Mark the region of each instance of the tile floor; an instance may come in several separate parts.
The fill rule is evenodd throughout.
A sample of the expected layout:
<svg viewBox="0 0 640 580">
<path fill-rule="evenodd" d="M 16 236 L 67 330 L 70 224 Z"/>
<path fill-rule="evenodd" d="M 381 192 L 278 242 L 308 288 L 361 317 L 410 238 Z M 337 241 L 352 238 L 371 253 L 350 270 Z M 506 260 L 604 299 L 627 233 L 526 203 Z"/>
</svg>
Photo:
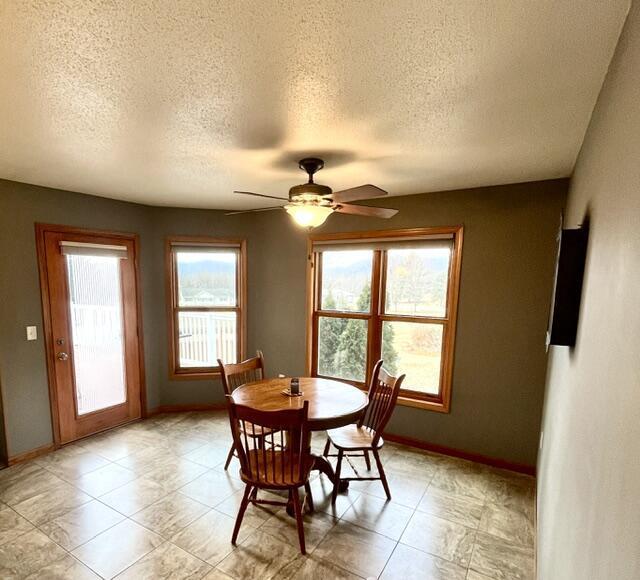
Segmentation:
<svg viewBox="0 0 640 580">
<path fill-rule="evenodd" d="M 78 442 L 30 462 L 0 471 L 0 578 L 89 579 L 102 578 L 137 579 L 298 579 L 418 578 L 444 580 L 533 579 L 534 479 L 388 443 L 382 453 L 394 499 L 387 503 L 380 482 L 355 482 L 333 507 L 330 502 L 331 484 L 317 474 L 311 483 L 317 512 L 306 517 L 307 557 L 299 555 L 294 521 L 281 509 L 249 508 L 245 517 L 237 549 L 231 545 L 230 538 L 242 491 L 236 459 L 227 473 L 222 468 L 230 442 L 228 422 L 223 413 L 184 413 L 159 416 Z M 315 435 L 313 445 L 319 451 L 324 446 L 324 434 Z M 354 460 L 355 469 L 365 469 Z"/>
</svg>

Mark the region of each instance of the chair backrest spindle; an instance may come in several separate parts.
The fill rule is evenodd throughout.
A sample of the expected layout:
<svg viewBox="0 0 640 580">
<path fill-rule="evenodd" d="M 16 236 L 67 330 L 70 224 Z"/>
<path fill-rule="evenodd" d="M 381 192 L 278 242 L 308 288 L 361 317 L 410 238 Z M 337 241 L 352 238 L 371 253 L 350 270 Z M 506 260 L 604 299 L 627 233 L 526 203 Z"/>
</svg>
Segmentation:
<svg viewBox="0 0 640 580">
<path fill-rule="evenodd" d="M 313 462 L 305 442 L 308 438 L 308 402 L 304 401 L 300 408 L 275 411 L 260 411 L 246 406 L 236 405 L 229 394 L 227 397 L 232 434 L 241 465 L 241 477 L 247 482 L 260 487 L 287 487 L 303 485 L 308 475 L 308 470 Z"/>
<path fill-rule="evenodd" d="M 233 363 L 225 364 L 222 360 L 218 359 L 218 364 L 221 371 L 221 378 L 225 395 L 230 395 L 235 389 L 244 384 L 263 379 L 265 374 L 264 357 L 262 351 L 258 350 L 255 358 L 248 359 L 239 363 Z"/>
<path fill-rule="evenodd" d="M 373 444 L 375 445 L 381 436 L 390 418 L 396 403 L 402 383 L 405 377 L 404 374 L 398 377 L 390 375 L 383 367 L 383 361 L 379 360 L 374 367 L 368 393 L 369 399 L 368 405 L 358 424 L 359 427 L 363 427 L 374 433 Z"/>
</svg>

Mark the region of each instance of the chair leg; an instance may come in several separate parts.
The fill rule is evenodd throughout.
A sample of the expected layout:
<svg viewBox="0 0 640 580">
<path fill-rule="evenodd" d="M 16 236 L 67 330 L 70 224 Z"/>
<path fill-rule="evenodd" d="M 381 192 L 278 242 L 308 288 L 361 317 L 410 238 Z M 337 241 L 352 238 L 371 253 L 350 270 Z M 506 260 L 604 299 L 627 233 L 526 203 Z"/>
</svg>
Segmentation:
<svg viewBox="0 0 640 580">
<path fill-rule="evenodd" d="M 299 489 L 295 488 L 289 491 L 293 499 L 294 509 L 296 518 L 298 535 L 301 553 L 305 555 L 306 553 L 303 518 L 300 501 L 298 490 Z"/>
<path fill-rule="evenodd" d="M 310 512 L 314 512 L 314 505 L 313 498 L 309 481 L 305 482 L 305 487 L 306 501 Z"/>
<path fill-rule="evenodd" d="M 379 474 L 388 500 L 391 500 L 391 495 L 389 487 L 386 476 L 377 449 L 372 450 L 374 456 Z"/>
<path fill-rule="evenodd" d="M 252 490 L 252 485 L 247 484 L 245 488 L 242 501 L 239 509 L 234 528 L 231 543 L 235 546 L 237 538 L 245 512 L 249 502 L 249 497 Z"/>
<path fill-rule="evenodd" d="M 364 450 L 364 456 L 367 469 L 367 471 L 371 471 L 371 464 L 368 450 Z"/>
<path fill-rule="evenodd" d="M 338 456 L 337 463 L 335 471 L 335 478 L 333 490 L 332 495 L 332 503 L 335 503 L 338 493 L 340 486 L 340 478 L 341 468 L 344 451 L 340 448 L 338 451 Z"/>
<path fill-rule="evenodd" d="M 330 449 L 331 442 L 329 438 L 327 438 L 327 439 L 323 453 L 323 456 L 326 457 L 328 456 Z"/>
<path fill-rule="evenodd" d="M 235 449 L 233 443 L 230 449 L 224 466 L 224 470 L 227 470 L 233 458 Z"/>
</svg>

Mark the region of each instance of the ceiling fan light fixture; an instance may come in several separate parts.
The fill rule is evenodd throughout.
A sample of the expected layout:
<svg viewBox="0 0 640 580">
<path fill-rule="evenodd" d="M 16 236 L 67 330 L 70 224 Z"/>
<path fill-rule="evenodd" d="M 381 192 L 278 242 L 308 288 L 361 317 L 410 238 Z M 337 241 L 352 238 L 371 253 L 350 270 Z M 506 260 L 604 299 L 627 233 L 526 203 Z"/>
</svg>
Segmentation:
<svg viewBox="0 0 640 580">
<path fill-rule="evenodd" d="M 311 228 L 320 226 L 324 223 L 333 210 L 330 206 L 313 204 L 297 203 L 292 203 L 284 206 L 284 208 L 287 212 L 299 226 Z"/>
</svg>

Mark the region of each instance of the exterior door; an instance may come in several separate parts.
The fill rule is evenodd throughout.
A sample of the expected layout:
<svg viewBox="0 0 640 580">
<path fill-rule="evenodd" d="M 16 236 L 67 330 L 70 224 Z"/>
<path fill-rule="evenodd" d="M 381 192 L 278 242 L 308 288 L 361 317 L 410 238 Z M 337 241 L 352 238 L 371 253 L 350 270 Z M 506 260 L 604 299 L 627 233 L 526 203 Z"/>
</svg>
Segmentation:
<svg viewBox="0 0 640 580">
<path fill-rule="evenodd" d="M 38 235 L 52 410 L 57 443 L 62 444 L 141 417 L 142 382 L 138 311 L 136 259 L 136 237 L 129 235 L 91 233 L 60 227 L 38 225 Z"/>
</svg>

